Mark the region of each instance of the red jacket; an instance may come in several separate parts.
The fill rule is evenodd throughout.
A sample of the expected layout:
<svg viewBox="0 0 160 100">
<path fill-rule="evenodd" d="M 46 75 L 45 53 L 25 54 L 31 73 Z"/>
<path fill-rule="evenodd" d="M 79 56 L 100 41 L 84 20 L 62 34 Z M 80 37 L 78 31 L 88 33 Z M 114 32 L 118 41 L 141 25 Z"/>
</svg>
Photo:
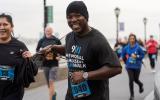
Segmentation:
<svg viewBox="0 0 160 100">
<path fill-rule="evenodd" d="M 153 40 L 149 40 L 146 42 L 147 52 L 148 53 L 150 54 L 157 53 L 157 49 L 158 45 L 157 41 Z"/>
</svg>

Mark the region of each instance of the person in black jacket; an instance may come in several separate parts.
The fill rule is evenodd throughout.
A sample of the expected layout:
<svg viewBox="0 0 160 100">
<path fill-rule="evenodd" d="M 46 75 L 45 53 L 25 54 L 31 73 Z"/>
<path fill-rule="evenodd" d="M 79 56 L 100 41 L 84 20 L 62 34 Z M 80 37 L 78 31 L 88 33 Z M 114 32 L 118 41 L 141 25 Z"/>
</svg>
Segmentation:
<svg viewBox="0 0 160 100">
<path fill-rule="evenodd" d="M 56 98 L 56 94 L 54 84 L 55 79 L 56 81 L 57 73 L 57 67 L 59 66 L 58 61 L 59 59 L 58 54 L 53 51 L 49 52 L 47 52 L 44 54 L 43 67 L 42 65 L 44 72 L 47 82 L 49 90 L 49 92 L 50 100 L 55 100 Z M 45 29 L 45 36 L 39 40 L 36 50 L 37 52 L 42 49 L 48 46 L 49 45 L 60 45 L 61 43 L 59 39 L 54 36 L 53 35 L 53 31 L 52 27 L 48 26 Z"/>
<path fill-rule="evenodd" d="M 22 79 L 18 78 L 22 75 L 23 78 L 23 73 L 21 73 L 24 66 L 24 62 L 27 57 L 27 59 L 33 56 L 31 54 L 28 50 L 25 44 L 12 36 L 13 34 L 13 27 L 14 27 L 13 23 L 12 18 L 10 15 L 4 13 L 0 14 L 0 100 L 22 100 L 24 93 L 24 89 L 25 87 L 23 81 L 22 83 Z M 33 62 L 28 62 L 31 63 Z"/>
</svg>

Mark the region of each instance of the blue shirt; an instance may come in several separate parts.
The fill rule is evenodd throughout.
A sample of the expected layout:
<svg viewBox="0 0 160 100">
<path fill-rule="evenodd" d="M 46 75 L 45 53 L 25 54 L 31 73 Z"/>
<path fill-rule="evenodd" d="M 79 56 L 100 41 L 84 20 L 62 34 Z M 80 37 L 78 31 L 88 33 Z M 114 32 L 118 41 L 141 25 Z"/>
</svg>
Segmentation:
<svg viewBox="0 0 160 100">
<path fill-rule="evenodd" d="M 126 64 L 126 68 L 129 69 L 140 69 L 142 64 L 142 59 L 143 59 L 145 54 L 144 51 L 143 51 L 138 43 L 135 43 L 135 44 L 132 48 L 130 44 L 126 45 L 123 49 L 122 51 L 121 58 L 125 58 L 126 56 L 127 59 L 125 63 Z M 135 59 L 130 56 L 133 54 L 135 54 L 137 57 Z"/>
</svg>

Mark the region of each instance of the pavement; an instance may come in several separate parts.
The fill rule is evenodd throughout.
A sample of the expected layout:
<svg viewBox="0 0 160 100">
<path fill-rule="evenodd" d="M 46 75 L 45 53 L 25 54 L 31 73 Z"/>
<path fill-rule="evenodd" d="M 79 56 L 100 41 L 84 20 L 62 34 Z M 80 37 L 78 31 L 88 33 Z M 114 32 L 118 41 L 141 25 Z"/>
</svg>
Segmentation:
<svg viewBox="0 0 160 100">
<path fill-rule="evenodd" d="M 25 92 L 24 99 L 22 100 L 49 100 L 49 94 L 47 85 L 45 85 L 38 87 L 39 88 L 30 89 Z M 63 80 L 61 81 L 57 81 L 55 84 L 57 95 L 57 100 L 65 100 L 65 96 L 67 88 L 67 80 Z"/>
<path fill-rule="evenodd" d="M 110 100 L 129 100 L 129 86 L 127 73 L 124 67 L 122 73 L 122 74 L 116 76 L 110 79 L 109 88 L 110 86 Z M 145 62 L 145 66 L 143 66 L 141 72 L 140 76 L 140 80 L 143 82 L 144 86 L 144 91 L 141 95 L 139 92 L 139 89 L 136 83 L 134 86 L 135 86 L 134 92 L 135 90 L 135 100 L 144 100 L 146 96 L 148 96 L 152 91 L 153 93 L 154 85 L 154 77 L 155 73 L 151 72 L 148 59 L 145 59 L 144 64 Z M 46 85 L 43 85 L 36 88 L 30 89 L 29 89 L 25 91 L 24 99 L 22 100 L 49 100 L 49 96 L 48 89 Z M 67 80 L 65 79 L 63 80 L 62 80 L 55 82 L 55 85 L 57 93 L 57 100 L 64 100 L 67 88 Z M 159 70 L 160 61 L 159 60 L 156 64 L 156 70 Z"/>
</svg>

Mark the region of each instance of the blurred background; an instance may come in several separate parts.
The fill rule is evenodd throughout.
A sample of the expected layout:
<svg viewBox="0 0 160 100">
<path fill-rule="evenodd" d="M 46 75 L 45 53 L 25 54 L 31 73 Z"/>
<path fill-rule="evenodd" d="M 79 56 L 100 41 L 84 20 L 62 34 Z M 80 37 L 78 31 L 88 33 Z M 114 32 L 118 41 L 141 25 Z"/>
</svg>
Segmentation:
<svg viewBox="0 0 160 100">
<path fill-rule="evenodd" d="M 144 39 L 148 39 L 150 34 L 154 35 L 155 39 L 160 40 L 160 7 L 159 5 L 160 1 L 158 0 L 83 0 L 86 4 L 88 6 L 89 16 L 89 22 L 90 26 L 94 27 L 100 30 L 107 38 L 111 44 L 115 44 L 114 43 L 117 38 L 122 38 L 127 37 L 131 32 L 137 35 L 138 38 Z M 44 24 L 45 24 L 44 19 L 44 11 L 48 10 L 44 10 L 44 6 L 47 7 L 51 7 L 51 8 L 48 12 L 48 17 L 50 16 L 50 20 L 49 24 L 53 26 L 55 32 L 57 37 L 61 38 L 62 37 L 70 31 L 70 30 L 67 24 L 66 17 L 66 8 L 69 3 L 74 0 L 0 0 L 0 13 L 4 13 L 3 12 L 7 13 L 12 14 L 15 27 L 14 28 L 14 32 L 15 36 L 26 42 L 28 44 L 34 44 L 43 36 Z M 119 8 L 120 12 L 119 10 L 118 18 L 116 17 L 115 10 L 117 8 Z M 31 51 L 35 51 L 35 50 L 34 46 L 29 45 L 31 49 Z M 146 18 L 146 24 L 144 24 L 144 18 Z M 118 33 L 118 37 L 117 36 Z"/>
</svg>

